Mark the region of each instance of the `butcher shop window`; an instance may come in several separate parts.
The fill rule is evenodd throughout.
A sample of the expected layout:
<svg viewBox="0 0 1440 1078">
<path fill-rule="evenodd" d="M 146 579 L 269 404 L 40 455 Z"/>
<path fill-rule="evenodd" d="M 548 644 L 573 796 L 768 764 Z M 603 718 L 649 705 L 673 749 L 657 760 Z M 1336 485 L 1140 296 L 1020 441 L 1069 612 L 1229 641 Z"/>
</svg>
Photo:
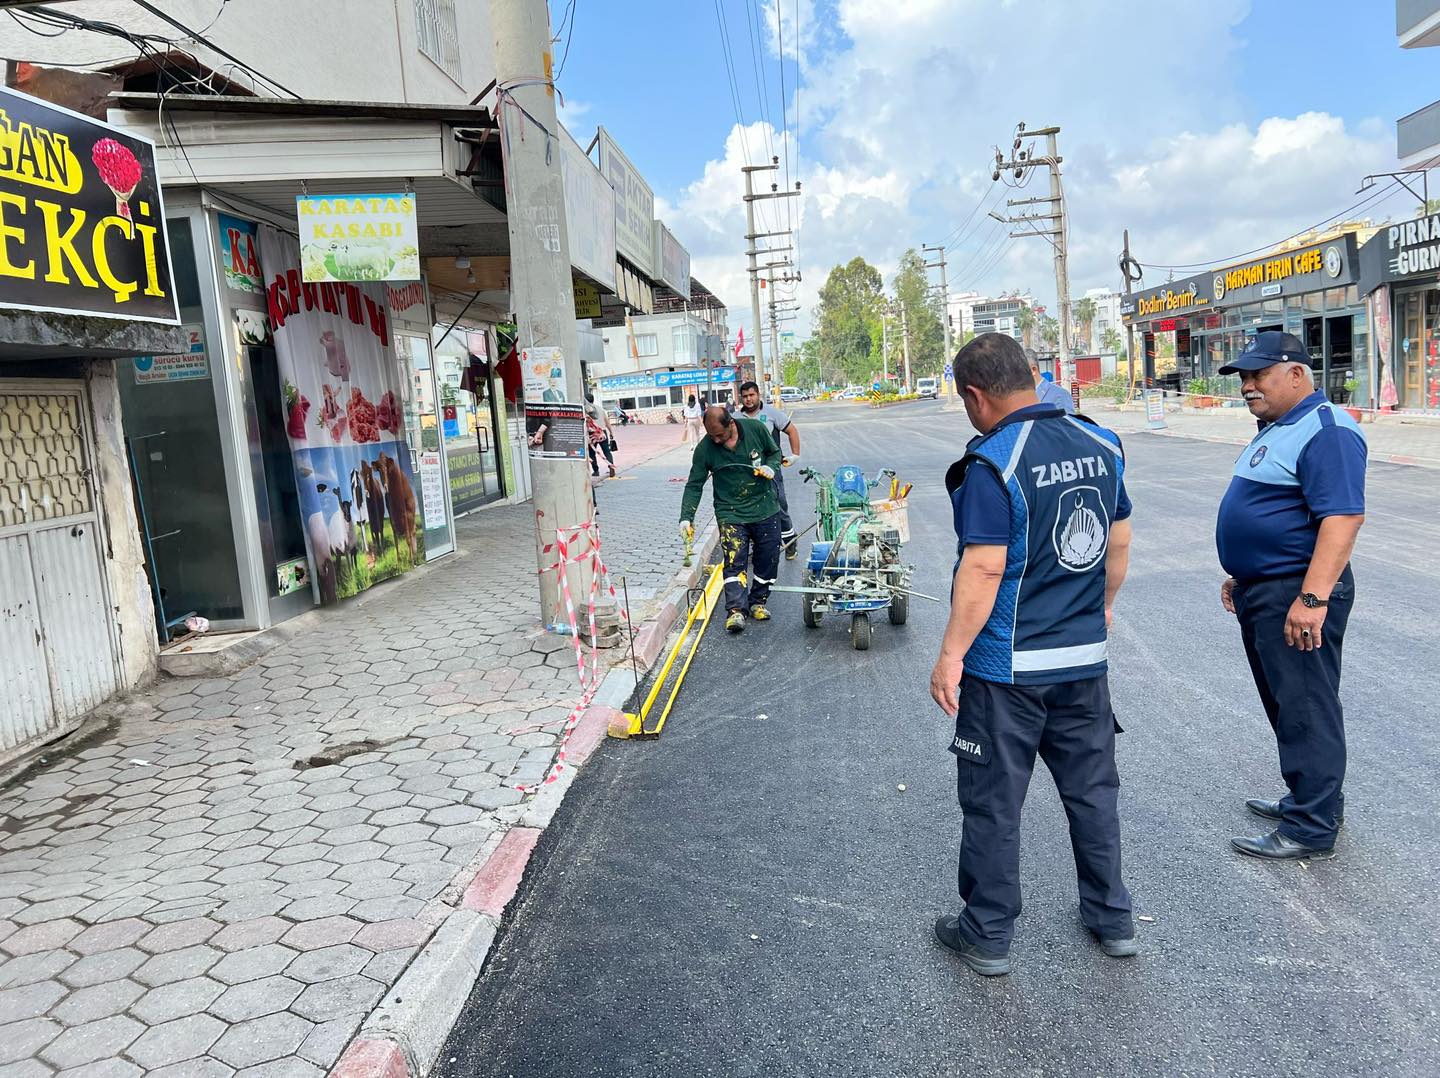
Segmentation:
<svg viewBox="0 0 1440 1078">
<path fill-rule="evenodd" d="M 420 51 L 439 66 L 458 83 L 462 83 L 456 9 L 455 0 L 415 0 L 415 17 L 417 37 Z"/>
</svg>

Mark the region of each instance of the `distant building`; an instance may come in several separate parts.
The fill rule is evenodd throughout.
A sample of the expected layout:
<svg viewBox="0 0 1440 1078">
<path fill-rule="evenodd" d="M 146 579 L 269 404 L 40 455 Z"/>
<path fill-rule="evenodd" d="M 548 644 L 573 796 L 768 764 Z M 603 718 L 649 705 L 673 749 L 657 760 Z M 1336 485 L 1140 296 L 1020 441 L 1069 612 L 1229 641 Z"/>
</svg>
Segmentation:
<svg viewBox="0 0 1440 1078">
<path fill-rule="evenodd" d="M 684 405 L 690 394 L 731 397 L 739 376 L 728 335 L 725 307 L 703 286 L 692 278 L 690 301 L 672 303 L 658 296 L 656 314 L 634 316 L 627 321 L 602 328 L 603 359 L 589 365 L 597 400 L 606 407 L 618 407 L 628 411 L 651 409 L 671 410 Z"/>
<path fill-rule="evenodd" d="M 1106 350 L 1102 344 L 1107 331 L 1112 330 L 1119 332 L 1123 330 L 1120 312 L 1120 293 L 1103 288 L 1093 288 L 1086 291 L 1083 298 L 1089 299 L 1095 304 L 1096 314 L 1090 329 L 1089 340 L 1080 340 L 1077 335 L 1073 350 L 1078 353 L 1089 354 L 1098 354 Z M 1072 317 L 1075 310 L 1072 303 Z"/>
<path fill-rule="evenodd" d="M 1013 295 L 1005 297 L 985 300 L 976 304 L 973 309 L 973 330 L 977 335 L 990 332 L 998 332 L 1007 334 L 1018 340 L 1023 340 L 1023 333 L 1019 324 L 1019 311 L 1032 304 L 1029 295 Z"/>
</svg>

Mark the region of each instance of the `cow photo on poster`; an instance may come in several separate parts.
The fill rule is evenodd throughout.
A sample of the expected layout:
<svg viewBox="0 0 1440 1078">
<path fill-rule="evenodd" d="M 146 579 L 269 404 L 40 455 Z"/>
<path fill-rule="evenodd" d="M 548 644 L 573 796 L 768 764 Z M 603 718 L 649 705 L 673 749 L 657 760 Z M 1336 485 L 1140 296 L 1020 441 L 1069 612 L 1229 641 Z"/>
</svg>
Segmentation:
<svg viewBox="0 0 1440 1078">
<path fill-rule="evenodd" d="M 399 375 L 382 285 L 342 282 L 304 283 L 299 272 L 300 249 L 294 238 L 268 226 L 261 227 L 261 256 L 266 275 L 269 321 L 284 393 L 289 441 L 314 580 L 323 603 L 346 598 L 424 561 L 424 521 L 412 454 L 404 436 L 403 407 L 408 388 Z"/>
</svg>

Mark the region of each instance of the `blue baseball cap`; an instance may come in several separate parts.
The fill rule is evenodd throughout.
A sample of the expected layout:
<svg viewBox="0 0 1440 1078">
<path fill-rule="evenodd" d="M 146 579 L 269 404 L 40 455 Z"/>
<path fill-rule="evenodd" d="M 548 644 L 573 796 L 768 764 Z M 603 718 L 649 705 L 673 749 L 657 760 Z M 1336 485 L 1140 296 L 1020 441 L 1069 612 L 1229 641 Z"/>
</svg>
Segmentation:
<svg viewBox="0 0 1440 1078">
<path fill-rule="evenodd" d="M 1250 339 L 1242 353 L 1235 360 L 1219 369 L 1218 374 L 1223 375 L 1257 371 L 1278 363 L 1289 362 L 1310 364 L 1309 356 L 1302 342 L 1292 334 L 1274 330 L 1260 332 Z"/>
</svg>

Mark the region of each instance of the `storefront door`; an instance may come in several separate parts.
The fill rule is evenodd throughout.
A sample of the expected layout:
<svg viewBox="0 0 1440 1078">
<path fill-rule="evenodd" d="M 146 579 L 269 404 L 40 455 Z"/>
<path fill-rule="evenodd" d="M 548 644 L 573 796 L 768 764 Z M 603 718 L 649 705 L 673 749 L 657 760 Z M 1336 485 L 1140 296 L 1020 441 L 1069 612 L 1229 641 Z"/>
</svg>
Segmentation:
<svg viewBox="0 0 1440 1078">
<path fill-rule="evenodd" d="M 1428 330 L 1433 324 L 1426 315 L 1434 316 L 1430 311 L 1436 291 L 1428 290 L 1403 293 L 1400 298 L 1400 330 L 1396 344 L 1396 366 L 1400 376 L 1396 386 L 1398 393 L 1398 407 L 1405 409 L 1422 408 L 1424 359 L 1433 330 Z"/>
<path fill-rule="evenodd" d="M 429 343 L 423 335 L 396 333 L 396 348 L 401 361 L 408 365 L 408 394 L 404 402 L 404 415 L 408 442 L 417 456 L 415 471 L 420 477 L 426 560 L 431 560 L 455 550 L 448 495 L 449 483 L 446 456 L 443 447 L 437 389 Z"/>
</svg>

